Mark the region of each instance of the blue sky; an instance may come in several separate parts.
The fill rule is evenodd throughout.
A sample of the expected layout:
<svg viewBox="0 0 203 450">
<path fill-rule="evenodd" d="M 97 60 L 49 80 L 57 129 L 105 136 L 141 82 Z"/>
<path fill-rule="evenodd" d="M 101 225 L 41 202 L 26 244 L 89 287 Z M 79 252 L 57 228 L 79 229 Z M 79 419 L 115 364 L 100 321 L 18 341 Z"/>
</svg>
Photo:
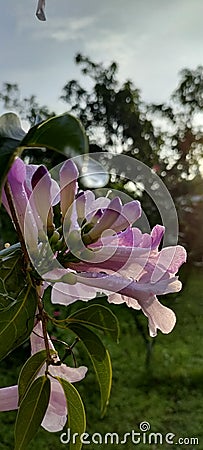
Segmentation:
<svg viewBox="0 0 203 450">
<path fill-rule="evenodd" d="M 41 104 L 45 104 L 59 112 L 65 111 L 65 106 L 58 98 L 65 83 L 72 78 L 80 79 L 79 67 L 74 64 L 74 55 L 79 52 L 88 56 L 94 60 L 108 63 L 113 60 L 117 61 L 119 65 L 119 80 L 131 79 L 137 87 L 141 89 L 143 100 L 157 102 L 165 101 L 176 86 L 178 81 L 178 72 L 184 67 L 194 68 L 198 65 L 203 63 L 203 28 L 202 24 L 203 10 L 203 0 L 101 0 L 46 0 L 46 10 L 47 22 L 41 22 L 36 19 L 35 14 L 37 0 L 1 0 L 0 35 L 0 88 L 4 81 L 18 83 L 21 89 L 22 95 L 36 94 Z"/>
</svg>

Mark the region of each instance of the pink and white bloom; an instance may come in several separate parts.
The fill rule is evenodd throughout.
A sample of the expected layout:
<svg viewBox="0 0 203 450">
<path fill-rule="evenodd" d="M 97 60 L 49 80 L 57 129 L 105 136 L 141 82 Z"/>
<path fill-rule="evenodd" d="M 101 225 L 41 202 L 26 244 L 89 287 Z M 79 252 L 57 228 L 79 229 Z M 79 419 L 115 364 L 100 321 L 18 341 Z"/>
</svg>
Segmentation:
<svg viewBox="0 0 203 450">
<path fill-rule="evenodd" d="M 83 262 L 70 264 L 71 269 L 75 270 L 75 284 L 71 286 L 63 282 L 63 278 L 69 269 L 65 270 L 60 270 L 52 272 L 52 277 L 59 280 L 53 285 L 52 294 L 52 303 L 70 304 L 75 301 L 75 297 L 85 300 L 84 295 L 84 291 L 80 293 L 80 286 L 92 287 L 94 295 L 96 290 L 102 292 L 108 296 L 108 301 L 118 304 L 126 302 L 127 306 L 137 309 L 141 309 L 148 318 L 150 335 L 155 337 L 159 328 L 163 333 L 169 333 L 174 327 L 176 320 L 174 312 L 160 303 L 156 296 L 174 292 L 179 292 L 182 286 L 176 274 L 180 266 L 186 259 L 186 252 L 181 246 L 169 247 L 158 251 L 158 241 L 153 243 L 154 235 L 158 233 L 159 227 L 160 239 L 163 234 L 163 228 L 158 226 L 152 230 L 151 235 L 143 236 L 142 234 L 139 246 L 132 247 L 131 245 L 127 246 L 126 237 L 127 232 L 123 232 L 123 243 L 122 241 L 122 232 L 119 237 L 119 244 L 116 248 L 113 256 L 99 263 Z M 142 247 L 147 238 L 151 238 L 151 245 L 148 247 Z M 132 233 L 136 233 L 136 229 L 131 229 Z"/>
<path fill-rule="evenodd" d="M 92 191 L 79 192 L 77 183 L 78 171 L 73 161 L 68 160 L 63 165 L 60 171 L 60 202 L 62 214 L 62 227 L 60 227 L 60 239 L 53 248 L 49 247 L 44 254 L 44 265 L 42 260 L 43 254 L 39 253 L 39 258 L 32 257 L 34 252 L 31 252 L 31 258 L 34 266 L 46 282 L 52 285 L 51 302 L 68 305 L 78 300 L 88 301 L 96 296 L 98 292 L 106 294 L 109 301 L 117 304 L 125 302 L 127 306 L 137 309 L 141 309 L 148 318 L 150 335 L 155 337 L 158 329 L 167 334 L 173 329 L 176 320 L 174 312 L 159 303 L 156 296 L 179 291 L 182 286 L 176 275 L 180 267 L 186 260 L 186 252 L 182 246 L 175 246 L 159 249 L 165 229 L 160 225 L 156 225 L 150 234 L 141 232 L 138 228 L 132 226 L 142 213 L 139 201 L 132 201 L 123 206 L 118 196 L 111 200 L 105 197 L 96 198 Z M 26 190 L 26 195 L 21 205 L 14 193 L 12 174 L 18 174 L 17 165 L 24 164 L 17 161 L 8 176 L 15 203 L 21 222 L 24 215 L 26 233 L 29 250 L 34 243 L 41 250 L 40 236 L 42 232 L 48 231 L 50 222 L 51 234 L 54 229 L 52 205 L 59 201 L 59 185 L 55 190 L 55 197 L 52 193 L 53 183 L 45 167 L 24 170 L 24 175 L 19 178 L 17 187 Z M 29 216 L 35 219 L 38 232 L 34 234 L 30 245 L 30 226 L 24 214 L 26 201 Z"/>
<path fill-rule="evenodd" d="M 83 366 L 76 368 L 71 368 L 64 364 L 57 366 L 51 365 L 49 367 L 49 373 L 53 376 L 50 376 L 51 387 L 50 398 L 47 410 L 43 420 L 41 424 L 43 428 L 50 432 L 54 432 L 62 430 L 67 420 L 67 405 L 65 396 L 61 385 L 54 377 L 58 376 L 71 383 L 73 383 L 81 380 L 86 376 L 87 368 Z M 18 385 L 13 386 L 0 389 L 0 411 L 6 411 L 18 409 Z M 38 322 L 35 327 L 30 337 L 31 345 L 31 353 L 33 354 L 45 349 L 41 322 Z M 45 364 L 38 373 L 38 377 L 45 373 Z M 49 345 L 50 349 L 55 350 L 51 340 L 49 338 Z M 58 355 L 54 361 L 60 361 Z"/>
<path fill-rule="evenodd" d="M 32 253 L 37 252 L 39 239 L 47 235 L 47 228 L 52 227 L 53 221 L 52 206 L 58 202 L 60 189 L 57 183 L 53 180 L 52 180 L 46 167 L 35 165 L 26 165 L 21 159 L 17 157 L 14 162 L 8 174 L 7 178 L 10 189 L 11 196 L 22 235 L 25 235 L 25 224 L 26 226 L 26 235 L 28 238 L 26 242 L 29 249 Z M 2 202 L 8 213 L 12 217 L 12 216 L 4 188 L 2 194 Z M 34 195 L 31 195 L 33 191 L 34 190 Z M 36 185 L 39 187 L 34 189 Z"/>
</svg>

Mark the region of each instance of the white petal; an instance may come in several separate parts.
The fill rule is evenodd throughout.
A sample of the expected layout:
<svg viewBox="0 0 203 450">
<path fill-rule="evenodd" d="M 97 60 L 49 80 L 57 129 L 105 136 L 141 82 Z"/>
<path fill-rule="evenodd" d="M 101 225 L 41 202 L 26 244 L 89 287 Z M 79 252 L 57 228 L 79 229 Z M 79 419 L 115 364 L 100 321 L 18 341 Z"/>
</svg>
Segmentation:
<svg viewBox="0 0 203 450">
<path fill-rule="evenodd" d="M 62 430 L 66 422 L 67 418 L 67 407 L 66 400 L 63 389 L 59 382 L 56 380 L 51 380 L 51 392 L 49 404 L 45 415 L 41 425 L 45 429 L 50 432 L 56 432 Z"/>
<path fill-rule="evenodd" d="M 51 299 L 52 303 L 57 303 L 65 305 L 68 305 L 78 300 L 87 301 L 92 299 L 96 296 L 98 289 L 97 289 L 93 287 L 85 286 L 85 285 L 81 283 L 77 283 L 73 285 L 65 284 L 67 283 L 58 282 L 53 286 L 52 290 Z"/>
<path fill-rule="evenodd" d="M 149 328 L 150 336 L 153 337 L 157 335 L 157 329 L 161 330 L 162 333 L 167 334 L 171 332 L 175 325 L 176 321 L 176 317 L 174 312 L 170 309 L 161 304 L 156 297 L 157 296 L 153 296 L 146 302 L 142 301 L 141 304 L 142 309 L 144 313 L 148 318 L 149 322 Z"/>
<path fill-rule="evenodd" d="M 16 385 L 12 386 L 3 388 L 0 389 L 0 411 L 7 411 L 14 410 L 18 408 L 18 386 Z"/>
</svg>

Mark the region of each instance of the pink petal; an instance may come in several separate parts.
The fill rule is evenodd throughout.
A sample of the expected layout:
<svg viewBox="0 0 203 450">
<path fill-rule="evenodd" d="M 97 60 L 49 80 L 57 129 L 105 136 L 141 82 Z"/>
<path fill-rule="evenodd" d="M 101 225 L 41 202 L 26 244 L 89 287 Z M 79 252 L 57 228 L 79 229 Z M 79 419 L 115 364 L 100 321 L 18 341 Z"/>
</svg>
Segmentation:
<svg viewBox="0 0 203 450">
<path fill-rule="evenodd" d="M 158 247 L 160 244 L 163 237 L 165 231 L 165 227 L 160 225 L 156 225 L 152 230 L 151 235 L 152 240 L 151 244 L 151 248 L 153 249 L 158 248 Z"/>
<path fill-rule="evenodd" d="M 86 241 L 88 237 L 90 239 L 89 243 L 99 238 L 103 232 L 104 231 L 111 228 L 112 227 L 119 216 L 121 212 L 122 207 L 120 199 L 116 196 L 109 204 L 107 208 L 105 210 L 100 220 L 94 226 L 90 231 L 90 232 L 85 235 Z"/>
<path fill-rule="evenodd" d="M 16 158 L 8 174 L 8 181 L 10 186 L 12 198 L 14 204 L 15 210 L 21 230 L 21 231 L 24 236 L 26 226 L 27 233 L 28 239 L 27 244 L 30 249 L 36 251 L 37 247 L 38 231 L 36 223 L 35 217 L 32 210 L 29 205 L 27 193 L 24 186 L 25 179 L 26 173 L 25 165 L 20 158 Z M 3 195 L 3 202 L 5 207 L 10 215 L 11 215 L 5 193 Z"/>
<path fill-rule="evenodd" d="M 18 408 L 18 386 L 16 385 L 14 386 L 13 386 L 2 388 L 0 390 L 0 411 L 7 411 L 14 410 Z"/>
<path fill-rule="evenodd" d="M 59 366 L 55 366 L 53 365 L 49 367 L 49 371 L 53 376 L 57 376 L 62 378 L 71 383 L 77 382 L 82 380 L 85 376 L 87 372 L 87 367 L 83 366 L 81 366 L 77 368 L 68 367 L 66 364 L 62 364 Z"/>
<path fill-rule="evenodd" d="M 61 169 L 60 170 L 60 182 L 61 194 L 60 192 L 61 200 L 61 206 L 62 218 L 64 218 L 69 209 L 73 206 L 73 202 L 74 202 L 78 187 L 77 179 L 79 174 L 78 170 L 76 166 L 72 160 L 67 160 L 63 165 Z"/>
<path fill-rule="evenodd" d="M 90 288 L 81 283 L 80 282 L 73 285 L 65 284 L 67 283 L 57 282 L 59 283 L 55 283 L 52 289 L 51 298 L 52 303 L 56 304 L 56 303 L 60 304 L 67 305 L 71 304 L 78 300 L 80 300 L 87 301 L 92 299 L 95 298 L 98 290 L 97 288 Z"/>
<path fill-rule="evenodd" d="M 32 194 L 37 211 L 46 230 L 47 225 L 52 228 L 53 224 L 53 212 L 51 206 L 51 184 L 52 184 L 50 175 L 48 171 L 45 166 L 39 166 L 37 170 L 33 174 L 31 182 L 33 191 Z"/>
<path fill-rule="evenodd" d="M 62 430 L 66 423 L 67 417 L 67 405 L 66 400 L 63 389 L 59 382 L 53 379 L 51 382 L 51 391 L 49 404 L 45 415 L 43 420 L 41 424 L 43 428 L 50 432 L 56 432 Z"/>
<path fill-rule="evenodd" d="M 141 215 L 142 211 L 141 210 L 140 202 L 138 201 L 133 201 L 124 205 L 122 208 L 121 214 L 116 221 L 113 228 L 116 232 L 121 231 L 133 224 Z"/>
<path fill-rule="evenodd" d="M 31 353 L 32 355 L 40 351 L 45 349 L 44 338 L 43 336 L 42 323 L 41 321 L 38 321 L 35 326 L 32 333 L 31 334 L 30 338 L 31 346 Z M 51 340 L 48 335 L 49 345 L 49 347 L 50 349 L 55 350 L 53 344 Z"/>
<path fill-rule="evenodd" d="M 137 301 L 138 300 L 133 299 L 129 297 L 124 296 L 117 293 L 113 294 L 110 294 L 108 298 L 109 303 L 119 304 L 126 303 L 128 307 L 132 307 L 134 309 L 140 310 L 141 308 L 141 307 Z"/>
<path fill-rule="evenodd" d="M 46 429 L 47 431 L 54 432 L 62 430 L 66 422 L 67 418 L 67 404 L 63 389 L 60 383 L 55 378 L 51 378 L 51 392 L 49 404 L 44 418 L 42 423 L 42 427 Z M 60 366 L 49 366 L 49 371 L 53 376 L 57 376 L 66 380 L 71 383 L 75 382 L 80 381 L 86 376 L 87 368 L 83 366 L 76 368 L 72 368 L 63 364 Z"/>
<path fill-rule="evenodd" d="M 160 252 L 156 260 L 156 264 L 152 276 L 152 282 L 155 282 L 161 278 L 163 274 L 163 272 L 171 272 L 169 273 L 175 274 L 178 270 L 181 265 L 186 261 L 186 253 L 185 249 L 181 246 L 177 245 L 179 246 L 169 247 L 163 248 Z"/>
<path fill-rule="evenodd" d="M 41 425 L 48 431 L 52 432 L 56 432 L 62 430 L 66 422 L 67 418 L 67 407 L 66 398 L 62 387 L 60 383 L 54 377 L 60 377 L 66 380 L 71 383 L 79 381 L 84 378 L 87 371 L 86 367 L 82 366 L 78 368 L 73 368 L 69 367 L 64 364 L 58 366 L 50 365 L 49 368 L 49 373 L 53 376 L 50 377 L 51 385 L 51 391 L 50 398 L 47 410 Z M 35 326 L 30 338 L 31 344 L 31 350 L 33 354 L 45 348 L 42 329 L 42 324 L 40 320 Z M 42 375 L 45 371 L 45 364 L 39 371 L 37 376 Z M 55 351 L 53 344 L 48 335 L 49 343 L 49 348 Z M 60 361 L 59 357 L 57 357 L 56 361 Z"/>
<path fill-rule="evenodd" d="M 146 303 L 145 301 L 141 302 L 141 306 L 144 313 L 148 318 L 149 324 L 149 328 L 150 336 L 154 338 L 157 334 L 157 329 L 159 329 L 162 333 L 167 334 L 171 332 L 175 325 L 176 321 L 176 317 L 174 312 L 170 309 L 162 305 L 155 296 L 152 296 Z"/>
</svg>

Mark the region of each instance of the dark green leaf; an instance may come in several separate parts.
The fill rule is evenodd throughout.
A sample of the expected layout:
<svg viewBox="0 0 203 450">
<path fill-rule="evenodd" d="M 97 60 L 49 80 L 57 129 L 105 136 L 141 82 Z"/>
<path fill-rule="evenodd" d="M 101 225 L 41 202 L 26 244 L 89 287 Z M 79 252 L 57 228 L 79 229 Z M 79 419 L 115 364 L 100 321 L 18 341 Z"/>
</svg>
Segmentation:
<svg viewBox="0 0 203 450">
<path fill-rule="evenodd" d="M 36 125 L 29 130 L 25 137 L 21 140 L 0 136 L 0 165 L 1 169 L 0 182 L 0 194 L 7 174 L 14 160 L 15 156 L 19 156 L 24 149 L 31 147 L 43 147 L 51 149 L 64 154 L 66 156 L 71 157 L 88 152 L 88 141 L 83 127 L 78 119 L 67 113 L 50 118 Z M 12 121 L 9 127 L 12 128 Z"/>
<path fill-rule="evenodd" d="M 21 403 L 28 390 L 36 377 L 39 371 L 43 366 L 46 362 L 47 358 L 47 355 L 46 350 L 41 350 L 30 357 L 26 362 L 22 368 L 19 376 L 18 385 L 19 399 L 19 403 Z M 50 349 L 51 354 L 55 352 Z"/>
<path fill-rule="evenodd" d="M 18 153 L 18 152 L 17 148 L 20 142 L 20 140 L 18 140 L 10 138 L 5 138 L 0 136 L 0 169 L 1 167 L 0 176 L 0 193 L 7 174 L 13 162 L 15 157 Z"/>
<path fill-rule="evenodd" d="M 13 245 L 0 251 L 0 260 L 3 260 L 4 258 L 5 257 L 10 256 L 17 252 L 19 252 L 20 249 L 21 251 L 21 247 L 20 243 L 17 243 Z"/>
<path fill-rule="evenodd" d="M 21 291 L 18 296 L 12 304 L 6 308 L 3 309 L 0 314 L 0 359 L 4 358 L 10 352 L 25 341 L 29 336 L 33 328 L 34 320 L 37 304 L 37 298 L 35 290 L 30 284 L 26 284 Z"/>
<path fill-rule="evenodd" d="M 119 336 L 119 325 L 117 317 L 111 312 L 111 310 L 104 306 L 100 305 L 93 305 L 83 308 L 76 312 L 70 315 L 66 320 L 67 323 L 71 323 L 74 322 L 83 324 L 89 326 L 94 327 L 103 331 L 109 336 L 113 338 L 117 343 Z"/>
<path fill-rule="evenodd" d="M 17 416 L 15 427 L 15 450 L 22 450 L 26 449 L 29 443 L 35 435 L 43 419 L 47 409 L 49 401 L 50 395 L 50 381 L 45 375 L 36 379 L 32 384 L 30 388 L 27 392 L 20 405 Z"/>
<path fill-rule="evenodd" d="M 79 437 L 85 432 L 86 424 L 86 419 L 84 407 L 83 403 L 79 394 L 75 387 L 70 383 L 64 379 L 57 377 L 58 380 L 63 388 L 67 403 L 68 417 L 67 423 L 67 427 L 71 430 L 71 435 L 78 432 L 78 438 L 74 443 L 70 441 L 69 446 L 69 450 L 80 450 L 82 447 L 82 443 Z"/>
<path fill-rule="evenodd" d="M 88 152 L 88 143 L 86 135 L 84 130 L 81 124 L 78 119 L 67 113 L 50 118 L 43 122 L 37 125 L 30 129 L 30 130 L 21 142 L 21 149 L 29 147 L 44 147 L 49 148 L 58 152 L 62 153 L 67 156 L 74 156 L 78 154 L 82 154 Z"/>
<path fill-rule="evenodd" d="M 112 370 L 110 357 L 108 352 L 101 341 L 99 337 L 93 332 L 85 326 L 80 324 L 72 323 L 68 325 L 69 329 L 73 331 L 80 339 L 86 348 L 91 360 L 96 374 L 100 389 L 101 397 L 101 412 L 103 416 L 109 401 L 112 379 Z"/>
<path fill-rule="evenodd" d="M 0 251 L 0 310 L 12 304 L 18 296 L 21 291 L 25 285 L 25 276 L 22 269 L 23 263 L 23 255 L 21 249 L 20 244 L 16 244 L 6 249 Z"/>
<path fill-rule="evenodd" d="M 0 116 L 0 166 L 1 170 L 0 179 L 0 193 L 3 184 L 5 180 L 7 174 L 12 164 L 14 159 L 19 153 L 18 146 L 25 134 L 24 130 L 21 127 L 20 119 L 16 114 L 11 112 L 12 113 L 6 113 Z"/>
</svg>

